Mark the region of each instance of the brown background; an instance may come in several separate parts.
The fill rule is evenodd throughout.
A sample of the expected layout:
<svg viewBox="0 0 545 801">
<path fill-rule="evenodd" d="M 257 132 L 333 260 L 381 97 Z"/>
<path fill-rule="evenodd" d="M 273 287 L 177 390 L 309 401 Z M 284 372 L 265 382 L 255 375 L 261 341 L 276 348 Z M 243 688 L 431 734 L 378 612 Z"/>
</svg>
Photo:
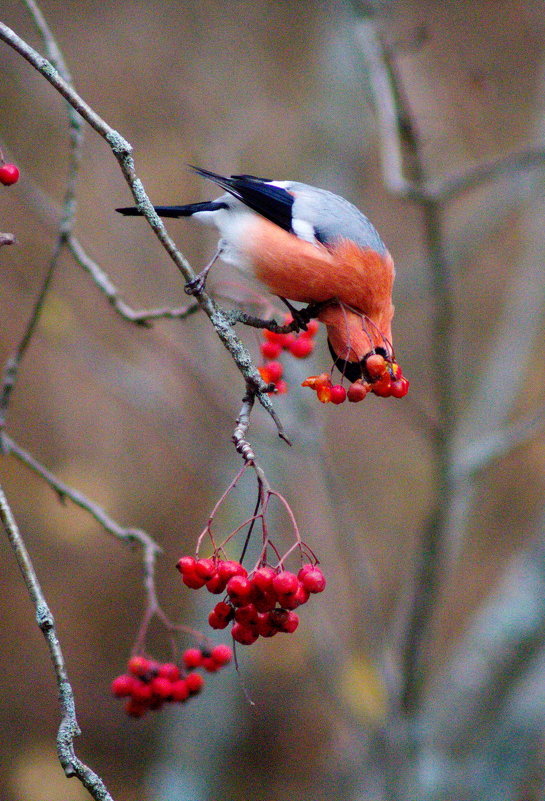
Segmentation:
<svg viewBox="0 0 545 801">
<path fill-rule="evenodd" d="M 370 657 L 390 642 L 410 575 L 412 553 L 431 501 L 430 444 L 415 407 L 435 413 L 429 388 L 430 310 L 420 211 L 388 195 L 381 184 L 373 118 L 349 12 L 343 3 L 241 0 L 224 2 L 48 1 L 41 4 L 83 98 L 132 143 L 138 172 L 155 203 L 181 203 L 208 198 L 214 190 L 185 168 L 189 162 L 218 171 L 302 180 L 339 192 L 364 209 L 380 231 L 396 261 L 394 340 L 399 360 L 412 382 L 410 402 L 370 398 L 361 406 L 321 407 L 297 381 L 328 364 L 324 337 L 312 362 L 290 366 L 291 392 L 275 402 L 295 446 L 281 445 L 268 418 L 258 411 L 252 425 L 253 439 L 271 480 L 289 499 L 330 580 L 329 591 L 303 610 L 301 630 L 291 639 L 261 642 L 241 655 L 242 677 L 257 705 L 248 708 L 236 675 L 211 677 L 209 691 L 180 711 L 171 709 L 137 722 L 126 719 L 108 691 L 110 679 L 122 670 L 143 610 L 140 559 L 71 505 L 61 506 L 48 488 L 10 457 L 2 462 L 2 479 L 59 627 L 83 731 L 77 749 L 104 778 L 117 801 L 274 801 L 350 798 L 362 782 L 366 798 L 379 798 L 360 774 L 366 724 L 384 715 L 384 695 Z M 159 568 L 160 599 L 172 618 L 202 621 L 209 607 L 180 585 L 172 563 L 193 544 L 215 500 L 239 467 L 229 439 L 243 390 L 241 378 L 203 316 L 138 329 L 118 317 L 81 269 L 65 256 L 20 376 L 9 413 L 9 433 L 58 475 L 103 505 L 120 523 L 144 527 L 165 549 Z M 430 176 L 442 177 L 542 140 L 545 19 L 542 2 L 478 0 L 440 3 L 402 0 L 382 5 L 384 32 L 396 51 L 404 85 L 418 122 Z M 23 331 L 52 248 L 54 229 L 48 216 L 62 196 L 68 156 L 64 104 L 50 86 L 4 44 L 0 49 L 0 143 L 23 172 L 18 186 L 0 192 L 1 229 L 15 232 L 20 244 L 1 250 L 0 343 L 3 360 Z M 528 262 L 543 263 L 543 200 L 537 173 L 523 173 L 464 196 L 447 211 L 445 225 L 455 277 L 458 404 L 465 409 L 510 300 L 510 281 Z M 67 784 L 55 757 L 54 738 L 59 716 L 49 658 L 7 543 L 1 557 L 0 797 L 5 801 L 78 801 L 88 796 L 74 779 Z M 466 538 L 444 586 L 432 656 L 433 670 L 440 674 L 459 636 L 510 560 L 536 536 L 542 511 L 544 451 L 539 437 L 489 469 L 478 483 L 479 496 Z M 77 234 L 133 307 L 185 303 L 182 280 L 143 222 L 119 218 L 112 209 L 132 201 L 106 144 L 88 130 L 80 179 Z M 212 234 L 181 220 L 167 227 L 197 269 L 214 249 Z M 518 404 L 519 413 L 544 406 L 543 338 L 538 336 Z M 16 0 L 3 0 L 3 20 L 40 50 L 44 48 Z M 210 282 L 219 291 L 241 279 L 223 265 Z M 230 511 L 235 522 L 251 503 L 245 489 Z M 158 630 L 150 648 L 166 658 L 166 642 Z M 258 337 L 249 329 L 242 335 L 256 356 Z"/>
</svg>

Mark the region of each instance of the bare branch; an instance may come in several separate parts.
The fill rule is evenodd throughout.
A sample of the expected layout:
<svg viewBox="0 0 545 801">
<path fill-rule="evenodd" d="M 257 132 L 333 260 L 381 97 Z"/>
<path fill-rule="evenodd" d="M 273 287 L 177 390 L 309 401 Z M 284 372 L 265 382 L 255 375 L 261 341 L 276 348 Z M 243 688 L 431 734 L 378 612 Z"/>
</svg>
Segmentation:
<svg viewBox="0 0 545 801">
<path fill-rule="evenodd" d="M 46 481 L 62 500 L 67 498 L 77 506 L 88 512 L 106 531 L 115 537 L 130 544 L 138 542 L 146 554 L 150 554 L 153 558 L 151 564 L 161 550 L 159 546 L 147 533 L 140 529 L 122 527 L 107 514 L 101 507 L 79 491 L 69 486 L 57 477 L 29 453 L 15 442 L 7 433 L 3 432 L 1 436 L 2 450 L 4 454 L 12 454 L 39 476 Z"/>
<path fill-rule="evenodd" d="M 485 434 L 468 442 L 453 454 L 452 473 L 456 481 L 463 480 L 473 476 L 487 467 L 492 463 L 506 456 L 515 448 L 528 442 L 535 437 L 543 433 L 545 429 L 545 411 L 542 409 L 537 412 L 502 428 Z"/>
<path fill-rule="evenodd" d="M 115 310 L 126 320 L 141 325 L 145 325 L 151 321 L 162 318 L 173 319 L 183 319 L 198 311 L 200 307 L 197 302 L 187 304 L 182 307 L 161 307 L 153 309 L 136 310 L 131 307 L 120 298 L 119 291 L 106 273 L 88 254 L 75 236 L 70 235 L 67 240 L 67 246 L 78 264 L 90 275 L 94 283 L 107 298 Z"/>
<path fill-rule="evenodd" d="M 76 756 L 74 748 L 74 740 L 80 733 L 76 717 L 73 691 L 69 681 L 62 651 L 57 635 L 53 616 L 46 601 L 31 560 L 5 495 L 0 486 L 0 517 L 13 550 L 36 611 L 36 620 L 47 642 L 57 682 L 62 717 L 57 736 L 57 748 L 59 759 L 67 777 L 76 776 L 82 783 L 96 801 L 114 801 L 101 778 Z"/>
<path fill-rule="evenodd" d="M 463 193 L 479 186 L 486 182 L 500 179 L 504 177 L 510 177 L 524 171 L 536 168 L 545 168 L 545 150 L 541 148 L 531 148 L 475 167 L 464 172 L 458 176 L 449 177 L 435 182 L 429 182 L 425 190 L 426 197 L 444 202 L 453 200 Z"/>
<path fill-rule="evenodd" d="M 419 188 L 405 177 L 404 173 L 402 141 L 400 131 L 400 112 L 396 90 L 388 64 L 384 56 L 384 47 L 377 33 L 375 24 L 371 18 L 361 15 L 355 27 L 355 32 L 359 50 L 364 59 L 366 72 L 370 82 L 379 133 L 378 138 L 384 183 L 387 189 L 396 195 L 403 197 L 419 196 Z M 361 6 L 355 2 L 355 10 L 361 14 Z"/>
</svg>

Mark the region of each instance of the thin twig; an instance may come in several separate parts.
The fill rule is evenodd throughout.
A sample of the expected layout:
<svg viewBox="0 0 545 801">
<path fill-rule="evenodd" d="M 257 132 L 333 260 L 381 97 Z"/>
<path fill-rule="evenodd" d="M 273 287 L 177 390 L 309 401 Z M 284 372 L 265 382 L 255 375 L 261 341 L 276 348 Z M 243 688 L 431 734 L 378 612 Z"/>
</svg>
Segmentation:
<svg viewBox="0 0 545 801">
<path fill-rule="evenodd" d="M 70 235 L 67 240 L 67 246 L 78 264 L 89 274 L 96 285 L 105 296 L 116 311 L 125 319 L 130 322 L 145 325 L 153 320 L 162 319 L 185 319 L 200 309 L 199 305 L 195 302 L 186 304 L 182 307 L 161 307 L 153 309 L 134 309 L 121 299 L 119 291 L 106 273 L 87 253 L 79 241 L 74 235 Z"/>
<path fill-rule="evenodd" d="M 74 739 L 81 733 L 76 718 L 74 697 L 67 673 L 64 658 L 57 635 L 53 616 L 46 601 L 31 560 L 4 492 L 0 486 L 0 517 L 13 550 L 36 611 L 36 620 L 47 642 L 57 682 L 62 717 L 57 736 L 57 748 L 59 760 L 67 777 L 77 777 L 96 801 L 114 801 L 101 778 L 76 756 L 74 748 Z"/>
<path fill-rule="evenodd" d="M 515 448 L 527 443 L 535 437 L 541 435 L 545 429 L 545 410 L 540 409 L 537 413 L 533 413 L 498 430 L 486 433 L 482 436 L 467 443 L 457 452 L 453 452 L 451 472 L 454 480 L 463 481 L 469 477 L 473 477 L 494 462 L 506 456 Z"/>
<path fill-rule="evenodd" d="M 57 494 L 61 500 L 68 499 L 76 505 L 87 512 L 111 535 L 130 544 L 137 542 L 142 548 L 144 552 L 145 574 L 146 580 L 153 571 L 155 558 L 161 551 L 160 546 L 143 530 L 130 527 L 123 527 L 110 517 L 100 505 L 91 500 L 83 493 L 68 485 L 56 476 L 27 451 L 17 444 L 7 433 L 3 432 L 1 438 L 2 450 L 4 454 L 11 454 L 42 478 Z"/>
<path fill-rule="evenodd" d="M 15 351 L 6 362 L 0 393 L 0 428 L 4 425 L 10 398 L 16 382 L 20 366 L 27 350 L 41 315 L 50 285 L 67 237 L 72 230 L 75 222 L 75 199 L 77 175 L 80 162 L 83 137 L 82 120 L 71 105 L 67 104 L 70 133 L 70 146 L 67 182 L 62 205 L 61 219 L 56 240 L 41 288 L 21 339 Z M 59 77 L 68 86 L 71 80 L 63 58 L 42 14 L 34 0 L 24 0 L 39 31 L 43 37 L 46 49 L 51 60 L 50 69 L 57 68 Z"/>
</svg>

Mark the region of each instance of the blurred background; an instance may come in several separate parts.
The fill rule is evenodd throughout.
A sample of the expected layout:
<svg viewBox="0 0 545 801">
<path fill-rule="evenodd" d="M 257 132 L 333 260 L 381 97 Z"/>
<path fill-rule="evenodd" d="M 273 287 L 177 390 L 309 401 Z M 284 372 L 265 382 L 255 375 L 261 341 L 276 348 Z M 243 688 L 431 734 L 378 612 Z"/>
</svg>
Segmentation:
<svg viewBox="0 0 545 801">
<path fill-rule="evenodd" d="M 443 208 L 442 229 L 454 310 L 448 380 L 454 396 L 450 454 L 459 478 L 430 641 L 421 703 L 405 717 L 393 708 L 400 642 L 423 532 L 437 498 L 437 460 L 433 440 L 438 418 L 432 288 L 422 209 L 384 189 L 369 80 L 350 3 L 306 0 L 153 0 L 42 0 L 43 10 L 82 97 L 133 145 L 137 171 L 154 203 L 173 204 L 209 199 L 216 190 L 186 168 L 188 162 L 219 172 L 301 180 L 342 194 L 364 210 L 379 230 L 396 262 L 394 345 L 412 390 L 404 401 L 368 398 L 363 405 L 323 406 L 299 381 L 330 366 L 323 331 L 311 360 L 286 364 L 290 392 L 274 401 L 294 447 L 282 444 L 270 419 L 256 408 L 249 434 L 272 485 L 287 497 L 329 580 L 328 590 L 302 610 L 298 634 L 240 649 L 240 677 L 231 669 L 209 679 L 205 692 L 188 704 L 131 721 L 108 691 L 111 679 L 123 670 L 144 610 L 141 555 L 108 536 L 90 516 L 66 503 L 12 457 L 2 458 L 2 481 L 56 619 L 83 731 L 76 750 L 104 779 L 116 801 L 487 800 L 543 801 L 545 797 L 545 574 L 543 544 L 545 450 L 539 421 L 545 401 L 543 330 L 545 209 L 541 170 L 506 170 L 498 180 L 478 184 Z M 172 565 L 193 546 L 215 502 L 240 467 L 230 439 L 244 389 L 241 377 L 203 314 L 142 329 L 123 320 L 68 254 L 63 255 L 10 405 L 7 432 L 54 473 L 92 498 L 122 525 L 143 527 L 163 548 L 157 578 L 161 604 L 172 619 L 204 627 L 211 600 L 183 588 Z M 419 133 L 427 175 L 438 180 L 544 142 L 545 12 L 539 0 L 394 0 L 369 5 L 395 59 L 399 79 Z M 0 48 L 0 146 L 23 174 L 18 185 L 0 192 L 0 230 L 14 232 L 19 244 L 1 249 L 0 344 L 4 362 L 22 335 L 52 252 L 68 164 L 68 131 L 62 98 L 4 43 Z M 67 782 L 54 753 L 59 711 L 48 653 L 8 543 L 2 542 L 1 572 L 0 798 L 4 801 L 79 801 L 89 796 L 75 779 Z M 113 209 L 133 201 L 107 144 L 87 129 L 79 180 L 76 236 L 134 308 L 185 304 L 183 281 L 144 221 L 118 217 Z M 213 233 L 180 219 L 167 227 L 196 270 L 208 262 L 215 244 Z M 500 455 L 471 468 L 477 436 L 528 420 Z M 22 2 L 2 0 L 2 20 L 41 52 L 43 45 Z M 210 288 L 220 296 L 255 291 L 224 264 L 211 273 Z M 252 511 L 253 487 L 249 480 L 227 506 L 224 523 L 233 527 Z M 167 660 L 169 643 L 160 627 L 151 630 L 147 649 Z M 239 332 L 258 360 L 259 336 L 250 329 Z M 277 536 L 288 522 L 278 515 Z"/>
</svg>

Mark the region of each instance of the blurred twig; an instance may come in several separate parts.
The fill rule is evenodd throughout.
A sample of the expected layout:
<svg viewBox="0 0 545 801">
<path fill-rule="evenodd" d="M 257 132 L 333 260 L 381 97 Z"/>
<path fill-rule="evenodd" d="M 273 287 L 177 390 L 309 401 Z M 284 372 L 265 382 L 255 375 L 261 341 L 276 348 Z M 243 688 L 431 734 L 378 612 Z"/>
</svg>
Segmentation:
<svg viewBox="0 0 545 801">
<path fill-rule="evenodd" d="M 39 294 L 18 346 L 6 363 L 0 393 L 0 429 L 5 423 L 5 419 L 11 395 L 16 382 L 19 369 L 39 320 L 54 273 L 67 238 L 73 228 L 75 221 L 75 198 L 77 177 L 83 139 L 82 119 L 68 103 L 67 108 L 70 132 L 70 144 L 68 174 L 62 205 L 61 219 L 54 247 Z M 71 79 L 62 55 L 40 10 L 33 0 L 24 0 L 43 39 L 45 47 L 51 61 L 50 68 L 55 70 L 63 82 L 69 85 Z"/>
<path fill-rule="evenodd" d="M 16 557 L 17 561 L 36 611 L 36 620 L 47 642 L 57 681 L 62 717 L 57 736 L 57 748 L 59 759 L 67 777 L 76 776 L 97 801 L 113 801 L 102 779 L 76 756 L 73 743 L 75 738 L 80 732 L 75 713 L 74 696 L 68 677 L 62 651 L 57 635 L 53 616 L 46 601 L 28 553 L 5 495 L 0 486 L 0 518 Z"/>
<path fill-rule="evenodd" d="M 449 450 L 453 421 L 454 389 L 451 366 L 451 339 L 453 314 L 451 295 L 451 279 L 443 240 L 440 202 L 425 196 L 422 188 L 425 183 L 425 171 L 419 138 L 397 74 L 393 55 L 380 40 L 374 22 L 365 16 L 357 23 L 358 41 L 370 77 L 379 128 L 379 140 L 383 143 L 381 152 L 382 170 L 386 186 L 398 195 L 415 199 L 422 207 L 428 254 L 429 273 L 433 299 L 432 370 L 438 406 L 438 424 L 432 433 L 436 466 L 436 481 L 434 509 L 424 529 L 418 551 L 414 589 L 401 646 L 401 673 L 400 703 L 405 712 L 413 712 L 418 705 L 424 676 L 424 650 L 437 594 L 444 552 L 443 543 L 449 484 Z M 403 152 L 409 151 L 414 180 L 405 179 Z"/>
<path fill-rule="evenodd" d="M 414 592 L 401 649 L 402 674 L 401 703 L 406 712 L 414 711 L 419 703 L 424 679 L 425 647 L 434 610 L 449 539 L 453 529 L 464 522 L 472 496 L 466 485 L 466 478 L 543 429 L 541 414 L 506 426 L 504 421 L 513 400 L 517 382 L 506 382 L 504 359 L 492 361 L 503 387 L 507 383 L 513 390 L 503 395 L 502 414 L 496 419 L 497 431 L 482 435 L 482 430 L 491 422 L 488 403 L 481 404 L 483 414 L 478 414 L 471 404 L 470 435 L 460 438 L 460 419 L 456 411 L 454 382 L 455 368 L 452 350 L 454 312 L 452 297 L 452 281 L 442 227 L 442 214 L 446 203 L 487 181 L 532 168 L 545 166 L 545 149 L 535 147 L 471 169 L 461 175 L 432 182 L 427 178 L 420 142 L 396 67 L 395 55 L 381 40 L 367 5 L 354 0 L 352 5 L 361 16 L 357 24 L 358 41 L 370 79 L 379 130 L 383 178 L 386 187 L 399 196 L 415 201 L 422 207 L 433 303 L 433 329 L 431 335 L 434 384 L 438 403 L 438 425 L 430 434 L 434 447 L 436 470 L 436 488 L 435 509 L 425 527 L 418 554 Z M 511 367 L 520 375 L 524 357 L 520 354 Z M 467 504 L 459 504 L 459 495 L 464 495 Z M 405 177 L 408 162 L 412 176 Z M 532 339 L 525 333 L 527 348 Z M 525 280 L 526 295 L 530 286 Z"/>
<path fill-rule="evenodd" d="M 77 506 L 86 511 L 109 533 L 119 539 L 131 544 L 138 543 L 142 548 L 145 554 L 144 561 L 148 566 L 147 573 L 153 573 L 155 559 L 161 548 L 147 533 L 140 529 L 121 526 L 110 517 L 99 504 L 89 499 L 85 494 L 71 487 L 58 478 L 27 451 L 20 446 L 7 434 L 3 432 L 0 440 L 4 454 L 12 454 L 46 482 L 57 494 L 62 502 L 67 498 Z"/>
<path fill-rule="evenodd" d="M 153 309 L 134 309 L 125 302 L 120 296 L 119 291 L 106 273 L 88 254 L 75 236 L 70 235 L 67 240 L 67 246 L 78 264 L 89 274 L 94 282 L 107 298 L 113 307 L 122 317 L 130 322 L 145 325 L 153 320 L 164 318 L 171 319 L 184 319 L 199 310 L 198 302 L 187 303 L 182 307 L 161 307 Z"/>
</svg>

